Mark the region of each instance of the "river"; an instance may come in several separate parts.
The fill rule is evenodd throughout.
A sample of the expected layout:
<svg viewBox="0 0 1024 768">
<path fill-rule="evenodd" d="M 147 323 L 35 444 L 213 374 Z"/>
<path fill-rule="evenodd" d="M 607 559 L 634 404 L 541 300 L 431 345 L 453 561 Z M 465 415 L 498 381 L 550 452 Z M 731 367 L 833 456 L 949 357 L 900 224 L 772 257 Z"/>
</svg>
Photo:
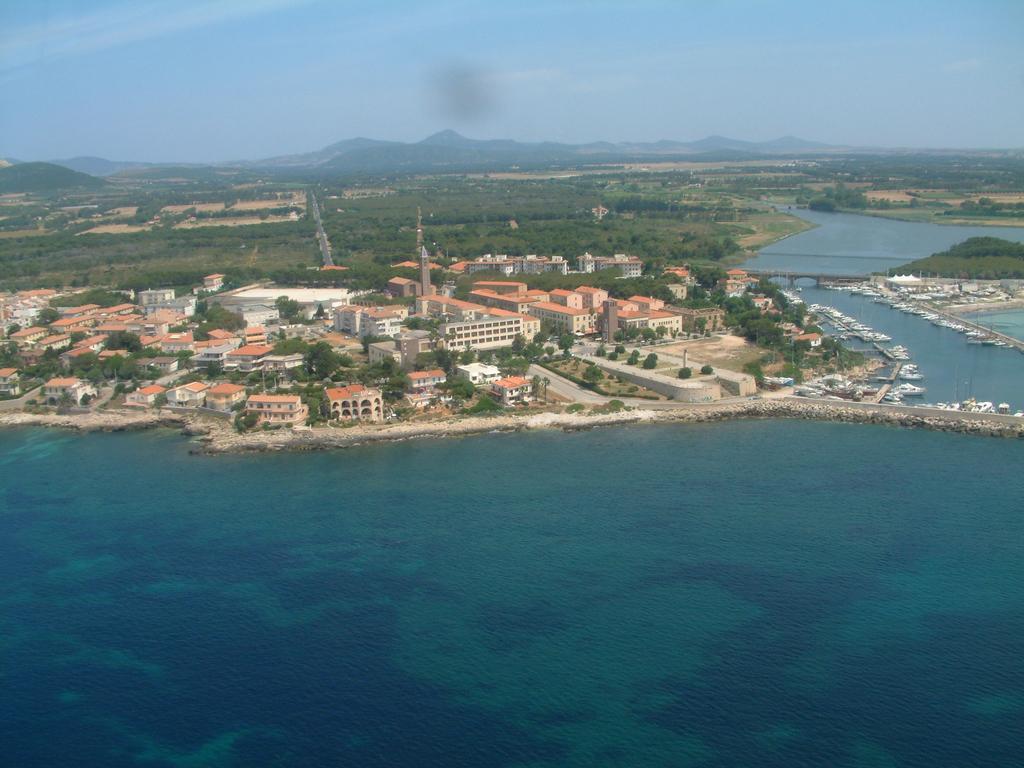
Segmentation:
<svg viewBox="0 0 1024 768">
<path fill-rule="evenodd" d="M 1024 409 L 1024 354 L 1011 349 L 967 344 L 966 336 L 851 293 L 814 287 L 811 281 L 801 281 L 802 297 L 807 303 L 829 304 L 894 338 L 891 344 L 901 344 L 909 348 L 914 362 L 926 377 L 922 384 L 927 390 L 922 402 L 946 402 L 974 397 L 979 400 L 1008 403 L 1015 409 Z M 972 236 L 994 236 L 1024 243 L 1024 228 L 964 227 L 902 222 L 868 216 L 795 210 L 791 212 L 815 224 L 815 228 L 774 243 L 743 265 L 752 269 L 853 275 L 884 271 L 944 249 Z M 998 325 L 1020 328 L 1024 313 L 1010 312 L 991 319 Z M 973 315 L 971 319 L 988 325 L 990 315 Z"/>
</svg>

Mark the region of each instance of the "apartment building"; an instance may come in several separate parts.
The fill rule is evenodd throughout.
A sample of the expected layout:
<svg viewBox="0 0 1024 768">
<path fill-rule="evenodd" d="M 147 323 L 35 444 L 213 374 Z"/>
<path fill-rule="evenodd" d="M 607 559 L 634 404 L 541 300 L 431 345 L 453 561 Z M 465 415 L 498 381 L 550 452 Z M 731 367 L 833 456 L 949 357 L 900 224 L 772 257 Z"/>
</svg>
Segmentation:
<svg viewBox="0 0 1024 768">
<path fill-rule="evenodd" d="M 537 302 L 530 306 L 529 313 L 541 321 L 548 321 L 556 328 L 559 333 L 568 333 L 578 335 L 590 334 L 596 332 L 596 314 L 590 309 L 573 308 L 550 302 Z"/>
<path fill-rule="evenodd" d="M 330 418 L 338 420 L 350 420 L 381 421 L 384 416 L 384 405 L 381 391 L 375 388 L 368 388 L 362 385 L 356 384 L 345 387 L 325 388 L 325 394 L 328 402 Z"/>
<path fill-rule="evenodd" d="M 286 426 L 293 426 L 304 425 L 309 413 L 309 409 L 302 401 L 300 395 L 253 394 L 246 399 L 245 413 L 257 415 L 257 425 Z"/>
</svg>

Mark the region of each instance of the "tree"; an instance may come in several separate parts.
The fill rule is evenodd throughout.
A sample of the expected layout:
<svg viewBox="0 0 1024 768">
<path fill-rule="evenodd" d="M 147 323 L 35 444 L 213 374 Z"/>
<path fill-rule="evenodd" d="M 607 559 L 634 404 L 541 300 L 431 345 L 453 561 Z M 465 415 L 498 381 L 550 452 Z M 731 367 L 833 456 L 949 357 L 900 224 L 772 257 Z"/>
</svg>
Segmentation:
<svg viewBox="0 0 1024 768">
<path fill-rule="evenodd" d="M 306 353 L 304 361 L 306 370 L 318 378 L 329 378 L 341 365 L 340 357 L 327 342 L 319 341 L 310 347 Z"/>
<path fill-rule="evenodd" d="M 692 375 L 692 369 L 689 367 L 684 367 L 679 369 L 678 374 L 678 378 L 683 379 L 689 379 Z"/>
<path fill-rule="evenodd" d="M 59 319 L 60 319 L 60 314 L 57 310 L 50 307 L 46 307 L 39 311 L 35 321 L 40 325 L 48 325 Z"/>
<path fill-rule="evenodd" d="M 714 371 L 713 366 L 705 364 L 700 370 L 702 375 L 711 375 Z"/>
<path fill-rule="evenodd" d="M 298 319 L 301 307 L 298 301 L 290 299 L 286 296 L 280 296 L 275 301 L 275 305 L 282 319 L 288 322 L 293 322 Z"/>
<path fill-rule="evenodd" d="M 656 334 L 659 339 L 663 338 L 667 335 L 668 331 L 667 327 L 662 325 L 656 328 Z"/>
<path fill-rule="evenodd" d="M 658 363 L 658 357 L 655 353 L 650 353 L 645 357 L 643 364 L 643 368 L 648 370 L 652 370 L 656 368 Z"/>
<path fill-rule="evenodd" d="M 575 338 L 570 334 L 561 334 L 558 338 L 558 345 L 559 349 L 566 351 L 570 350 L 575 342 Z"/>
<path fill-rule="evenodd" d="M 627 363 L 634 366 L 638 365 L 640 360 L 640 354 L 638 350 L 634 349 L 629 356 L 627 360 Z"/>
<path fill-rule="evenodd" d="M 583 380 L 589 383 L 594 384 L 600 381 L 604 378 L 604 375 L 598 366 L 592 364 L 586 368 L 582 375 Z"/>
</svg>

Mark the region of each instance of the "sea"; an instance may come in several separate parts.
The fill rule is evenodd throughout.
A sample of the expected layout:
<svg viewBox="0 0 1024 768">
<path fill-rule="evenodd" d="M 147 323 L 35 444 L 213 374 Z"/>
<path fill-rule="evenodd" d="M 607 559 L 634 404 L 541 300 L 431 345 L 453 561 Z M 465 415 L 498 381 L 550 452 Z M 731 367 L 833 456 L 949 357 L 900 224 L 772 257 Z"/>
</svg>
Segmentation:
<svg viewBox="0 0 1024 768">
<path fill-rule="evenodd" d="M 813 280 L 797 280 L 803 301 L 832 306 L 893 338 L 887 345 L 906 345 L 925 380 L 912 382 L 927 389 L 920 398 L 907 398 L 904 404 L 960 402 L 969 398 L 1009 405 L 1013 412 L 1024 410 L 1024 355 L 1016 349 L 967 344 L 967 336 L 935 325 L 918 316 L 906 314 L 862 295 L 816 287 Z M 1024 243 L 1024 228 L 950 226 L 905 222 L 862 215 L 783 209 L 814 224 L 815 228 L 771 244 L 743 265 L 752 269 L 819 274 L 868 275 L 874 272 L 898 273 L 900 265 L 945 249 L 973 236 L 993 236 Z M 971 314 L 969 319 L 1017 338 L 1024 338 L 1024 309 L 1000 313 Z M 848 345 L 854 348 L 864 347 L 851 340 Z"/>
<path fill-rule="evenodd" d="M 1008 767 L 1024 761 L 1024 442 L 876 426 L 770 420 L 487 435 L 302 454 L 194 456 L 173 432 L 83 435 L 42 430 L 0 430 L 0 763 L 13 767 L 428 766 L 837 766 Z"/>
<path fill-rule="evenodd" d="M 319 453 L 195 456 L 173 431 L 85 435 L 42 429 L 0 430 L 0 765 L 16 768 L 85 767 L 121 768 L 558 766 L 1020 768 L 1024 758 L 1024 442 L 848 423 L 761 420 L 429 439 Z M 973 387 L 1022 405 L 1020 354 L 966 345 L 924 322 L 842 292 L 820 292 L 910 346 L 933 388 Z M 847 229 L 836 258 L 855 258 L 873 248 L 848 228 L 901 223 L 840 215 L 775 246 L 819 261 L 829 222 Z"/>
</svg>

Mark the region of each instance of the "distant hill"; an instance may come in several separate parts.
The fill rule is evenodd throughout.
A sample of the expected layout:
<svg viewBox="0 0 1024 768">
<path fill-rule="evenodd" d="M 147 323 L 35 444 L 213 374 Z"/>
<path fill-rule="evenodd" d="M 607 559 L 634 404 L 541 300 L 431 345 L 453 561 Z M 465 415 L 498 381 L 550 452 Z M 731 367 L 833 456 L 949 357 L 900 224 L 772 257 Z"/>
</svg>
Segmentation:
<svg viewBox="0 0 1024 768">
<path fill-rule="evenodd" d="M 692 142 L 673 141 L 570 144 L 551 142 L 521 142 L 509 139 L 471 139 L 449 129 L 441 131 L 414 143 L 389 142 L 360 138 L 338 142 L 315 152 L 270 158 L 242 164 L 260 168 L 303 168 L 350 172 L 378 172 L 461 168 L 470 169 L 538 166 L 544 164 L 576 164 L 582 162 L 613 162 L 672 157 L 696 159 L 700 156 L 714 154 L 716 159 L 765 156 L 830 150 L 830 146 L 789 136 L 765 142 L 751 142 L 715 136 Z"/>
<path fill-rule="evenodd" d="M 592 163 L 636 162 L 671 159 L 706 160 L 738 160 L 769 156 L 797 155 L 803 153 L 836 151 L 836 147 L 789 136 L 763 142 L 752 142 L 721 136 L 713 136 L 690 142 L 667 140 L 652 142 L 595 142 L 580 144 L 549 142 L 521 142 L 510 139 L 471 139 L 449 129 L 437 132 L 418 142 L 407 143 L 359 137 L 336 142 L 311 152 L 275 156 L 258 160 L 202 164 L 177 163 L 169 164 L 108 160 L 100 157 L 84 156 L 52 161 L 53 165 L 98 177 L 118 176 L 144 179 L 187 178 L 209 178 L 217 173 L 214 169 L 248 169 L 252 171 L 275 171 L 321 173 L 375 173 L 449 170 L 492 170 Z"/>
<path fill-rule="evenodd" d="M 905 264 L 897 269 L 898 273 L 923 272 L 953 278 L 1006 279 L 1024 279 L 1024 244 L 993 237 L 972 237 L 942 252 Z"/>
<path fill-rule="evenodd" d="M 26 162 L 0 168 L 0 193 L 31 192 L 49 192 L 67 189 L 94 189 L 104 187 L 107 183 L 101 179 L 54 164 L 39 162 Z"/>
<path fill-rule="evenodd" d="M 151 167 L 156 164 L 130 161 L 113 161 L 98 157 L 90 156 L 81 156 L 68 159 L 54 160 L 49 162 L 72 170 L 100 177 L 106 177 L 123 171 Z"/>
</svg>

